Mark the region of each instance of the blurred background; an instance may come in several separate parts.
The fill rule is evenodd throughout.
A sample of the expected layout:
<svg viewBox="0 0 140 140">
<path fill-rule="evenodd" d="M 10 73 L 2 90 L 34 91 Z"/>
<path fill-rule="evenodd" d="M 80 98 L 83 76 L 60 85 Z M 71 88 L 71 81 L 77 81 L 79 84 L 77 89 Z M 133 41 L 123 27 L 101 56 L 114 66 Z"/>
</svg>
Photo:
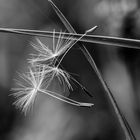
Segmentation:
<svg viewBox="0 0 140 140">
<path fill-rule="evenodd" d="M 17 71 L 22 72 L 26 71 L 27 65 L 27 59 L 30 57 L 29 54 L 34 52 L 29 42 L 34 41 L 34 38 L 29 36 L 9 34 L 0 33 L 0 139 L 3 140 L 80 140 L 107 140 L 111 139 L 116 140 L 124 140 L 125 138 L 124 133 L 118 121 L 111 104 L 96 75 L 87 61 L 76 45 L 68 54 L 63 61 L 63 67 L 68 71 L 77 75 L 77 79 L 81 83 L 93 94 L 93 99 L 84 94 L 82 90 L 74 85 L 74 90 L 69 97 L 77 101 L 90 102 L 96 104 L 91 108 L 81 108 L 72 106 L 64 103 L 45 95 L 39 95 L 33 108 L 26 116 L 17 109 L 12 104 L 15 100 L 13 96 L 8 96 L 12 94 L 11 87 L 14 87 L 14 83 L 13 79 L 17 78 Z M 119 106 L 130 124 L 138 140 L 140 140 L 140 65 L 140 50 L 120 48 L 113 46 L 86 43 L 85 45 L 93 57 L 104 78 L 108 84 L 117 101 Z M 140 39 L 140 5 L 139 0 L 73 0 L 69 1 L 58 0 L 60 1 L 53 0 L 53 1 L 66 17 L 78 33 L 84 33 L 84 31 L 96 25 L 99 27 L 93 34 L 130 38 Z M 54 29 L 57 31 L 66 30 L 47 0 L 0 0 L 0 27 L 31 29 L 48 30 L 52 31 Z M 55 90 L 62 94 L 62 89 L 57 84 L 52 84 L 52 90 Z M 41 38 L 39 39 L 46 42 L 51 46 L 52 44 L 52 39 Z"/>
</svg>

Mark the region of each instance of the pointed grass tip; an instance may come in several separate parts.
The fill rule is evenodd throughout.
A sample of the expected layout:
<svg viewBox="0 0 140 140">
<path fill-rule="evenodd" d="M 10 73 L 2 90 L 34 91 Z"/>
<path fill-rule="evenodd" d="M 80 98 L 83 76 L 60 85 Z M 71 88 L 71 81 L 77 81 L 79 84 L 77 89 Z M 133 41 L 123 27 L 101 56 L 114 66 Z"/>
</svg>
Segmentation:
<svg viewBox="0 0 140 140">
<path fill-rule="evenodd" d="M 81 107 L 91 107 L 95 105 L 92 103 L 82 103 L 81 101 L 80 106 Z"/>
<path fill-rule="evenodd" d="M 87 30 L 86 29 L 86 33 L 90 33 L 94 31 L 98 26 L 95 26 L 91 28 Z"/>
</svg>

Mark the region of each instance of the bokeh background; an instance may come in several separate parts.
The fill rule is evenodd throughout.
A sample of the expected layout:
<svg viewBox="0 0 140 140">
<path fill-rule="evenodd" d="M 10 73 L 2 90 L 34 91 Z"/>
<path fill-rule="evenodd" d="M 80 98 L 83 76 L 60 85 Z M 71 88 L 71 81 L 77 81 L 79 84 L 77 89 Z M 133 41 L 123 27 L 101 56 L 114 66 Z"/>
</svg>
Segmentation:
<svg viewBox="0 0 140 140">
<path fill-rule="evenodd" d="M 26 72 L 28 55 L 33 52 L 30 42 L 35 40 L 33 37 L 22 35 L 8 34 L 0 33 L 0 139 L 3 140 L 80 140 L 107 140 L 111 139 L 116 140 L 121 140 L 125 139 L 123 131 L 118 121 L 111 104 L 97 77 L 84 56 L 76 46 L 68 53 L 63 62 L 63 67 L 68 71 L 77 75 L 76 77 L 93 95 L 93 99 L 84 94 L 80 88 L 74 85 L 74 90 L 69 97 L 75 100 L 86 102 L 91 102 L 95 104 L 93 108 L 78 108 L 64 103 L 45 95 L 39 95 L 33 109 L 25 116 L 21 111 L 15 108 L 12 104 L 15 100 L 13 96 L 8 96 L 12 94 L 11 87 L 14 87 L 14 83 L 13 79 L 17 78 L 17 72 Z M 120 108 L 126 117 L 138 140 L 140 140 L 140 59 L 140 50 L 120 48 L 113 46 L 86 43 L 85 45 L 90 52 L 94 59 L 104 78 L 108 84 L 114 95 Z M 140 39 L 140 5 L 139 0 L 68 0 L 54 0 L 53 1 L 63 13 L 78 33 L 84 33 L 84 31 L 96 25 L 99 26 L 98 27 L 94 34 L 110 36 L 122 37 Z M 57 31 L 66 30 L 47 0 L 0 0 L 0 27 L 31 29 L 48 30 L 52 31 L 54 29 Z M 52 85 L 52 90 L 55 90 L 62 94 L 61 88 L 56 83 Z M 53 40 L 45 38 L 40 38 L 41 40 L 46 42 L 51 46 Z"/>
</svg>

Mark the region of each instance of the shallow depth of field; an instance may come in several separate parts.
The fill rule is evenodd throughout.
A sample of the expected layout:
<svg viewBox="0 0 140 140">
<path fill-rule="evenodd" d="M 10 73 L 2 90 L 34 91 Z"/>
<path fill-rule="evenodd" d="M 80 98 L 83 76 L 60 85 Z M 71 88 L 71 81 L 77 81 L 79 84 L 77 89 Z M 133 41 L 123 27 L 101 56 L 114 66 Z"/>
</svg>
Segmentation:
<svg viewBox="0 0 140 140">
<path fill-rule="evenodd" d="M 0 33 L 0 140 L 125 140 L 125 134 L 121 127 L 114 110 L 99 80 L 90 65 L 76 45 L 73 48 L 66 56 L 62 63 L 63 67 L 75 77 L 78 81 L 88 89 L 93 96 L 93 99 L 83 93 L 80 87 L 73 84 L 74 90 L 69 96 L 69 91 L 63 93 L 61 87 L 55 82 L 51 85 L 51 89 L 71 98 L 77 101 L 94 103 L 93 108 L 86 108 L 73 106 L 43 94 L 39 94 L 32 109 L 25 115 L 12 104 L 16 99 L 11 95 L 12 93 L 11 88 L 15 86 L 14 79 L 18 78 L 17 72 L 25 72 L 27 69 L 27 60 L 34 51 L 29 42 L 36 42 L 32 36 L 21 35 Z M 120 48 L 113 46 L 85 43 L 85 45 L 93 57 L 99 69 L 111 90 L 119 106 L 129 123 L 137 139 L 140 140 L 140 50 L 136 49 Z M 77 33 L 82 33 L 96 25 L 99 26 L 93 34 L 128 38 L 136 39 L 140 39 L 140 4 L 139 0 L 57 0 L 53 0 L 53 1 L 63 13 L 74 28 Z M 0 0 L 0 27 L 15 28 L 29 29 L 53 31 L 54 29 L 57 31 L 64 31 L 66 30 L 60 19 L 58 17 L 47 0 Z M 52 45 L 52 38 L 41 38 L 40 40 L 51 47 Z"/>
</svg>

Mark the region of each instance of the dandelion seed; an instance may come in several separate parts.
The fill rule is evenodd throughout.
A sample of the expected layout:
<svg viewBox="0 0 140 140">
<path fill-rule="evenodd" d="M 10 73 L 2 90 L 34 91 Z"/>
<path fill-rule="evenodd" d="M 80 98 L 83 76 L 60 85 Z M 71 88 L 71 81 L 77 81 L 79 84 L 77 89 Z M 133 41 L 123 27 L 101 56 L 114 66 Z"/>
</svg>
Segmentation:
<svg viewBox="0 0 140 140">
<path fill-rule="evenodd" d="M 97 28 L 97 26 L 94 26 L 94 27 L 88 30 L 83 34 L 76 40 L 74 40 L 74 39 L 71 35 L 65 39 L 64 36 L 65 34 L 61 32 L 60 33 L 58 38 L 56 42 L 55 31 L 54 29 L 53 34 L 53 42 L 52 49 L 48 48 L 50 47 L 46 45 L 41 42 L 39 38 L 36 38 L 38 44 L 32 43 L 31 44 L 34 49 L 39 53 L 37 54 L 30 54 L 34 57 L 30 59 L 29 58 L 29 63 L 33 64 L 36 63 L 45 62 L 43 61 L 48 62 L 46 61 L 52 62 L 56 59 L 63 54 L 65 55 L 63 57 L 62 55 L 62 60 L 64 57 L 71 48 L 88 33 L 91 32 Z M 61 62 L 60 60 L 59 65 Z"/>
<path fill-rule="evenodd" d="M 67 87 L 70 89 L 72 89 L 71 85 L 69 81 L 70 75 L 65 71 L 59 68 L 53 67 L 47 65 L 43 65 L 39 64 L 41 65 L 35 65 L 31 67 L 29 67 L 29 72 L 25 74 L 19 74 L 20 79 L 21 78 L 20 82 L 19 80 L 16 80 L 17 86 L 16 88 L 12 88 L 12 91 L 14 91 L 13 95 L 17 98 L 17 100 L 14 104 L 19 108 L 26 114 L 29 109 L 33 106 L 36 97 L 39 92 L 42 92 L 60 100 L 68 103 L 71 101 L 68 102 L 68 99 L 62 96 L 65 99 L 60 99 L 61 97 L 56 93 L 52 91 L 48 90 L 48 88 L 54 78 L 57 78 L 59 82 L 62 85 L 64 92 L 66 87 Z M 50 95 L 52 93 L 55 95 Z"/>
<path fill-rule="evenodd" d="M 29 67 L 29 72 L 25 74 L 19 74 L 20 79 L 21 78 L 20 82 L 18 79 L 16 82 L 18 87 L 14 88 L 12 88 L 12 91 L 14 91 L 13 95 L 17 98 L 18 98 L 16 102 L 14 103 L 18 108 L 22 109 L 22 111 L 26 113 L 31 107 L 34 103 L 36 96 L 39 90 L 42 88 L 43 82 L 45 71 L 44 67 Z"/>
<path fill-rule="evenodd" d="M 67 72 L 59 68 L 53 67 L 46 65 L 37 65 L 33 67 L 31 67 L 29 68 L 29 72 L 25 74 L 19 74 L 20 78 L 24 81 L 22 82 L 17 80 L 17 85 L 18 87 L 12 89 L 15 93 L 12 94 L 17 98 L 18 98 L 16 102 L 14 104 L 26 114 L 28 110 L 32 107 L 35 101 L 37 94 L 41 93 L 45 94 L 62 101 L 72 105 L 79 106 L 91 106 L 94 104 L 86 103 L 81 103 L 68 98 L 55 92 L 48 89 L 48 88 L 51 83 L 53 79 L 57 77 L 59 82 L 62 85 L 64 92 L 66 87 L 67 87 L 70 89 L 72 89 L 70 82 L 69 83 L 70 76 Z"/>
<path fill-rule="evenodd" d="M 30 54 L 34 57 L 30 59 L 29 58 L 29 63 L 35 64 L 34 63 L 51 61 L 51 62 L 55 60 L 53 59 L 55 59 L 64 53 L 74 41 L 72 36 L 67 37 L 67 39 L 64 39 L 64 33 L 63 35 L 61 31 L 59 35 L 59 36 L 56 42 L 55 31 L 53 31 L 53 41 L 52 45 L 53 44 L 51 49 L 50 50 L 49 46 L 46 45 L 41 42 L 39 38 L 36 38 L 37 44 L 33 43 L 31 43 L 32 47 L 39 53 L 37 54 Z"/>
<path fill-rule="evenodd" d="M 20 79 L 21 78 L 20 82 L 19 80 L 16 80 L 17 86 L 16 88 L 12 88 L 12 91 L 14 91 L 13 95 L 17 98 L 17 100 L 14 104 L 19 108 L 26 114 L 29 109 L 33 106 L 36 97 L 39 92 L 47 94 L 50 96 L 51 96 L 65 102 L 69 103 L 70 102 L 77 102 L 66 98 L 63 96 L 60 97 L 60 95 L 48 89 L 49 85 L 51 85 L 53 79 L 56 78 L 57 78 L 59 82 L 62 85 L 64 92 L 66 87 L 67 87 L 70 89 L 72 89 L 71 85 L 69 81 L 70 75 L 65 71 L 59 68 L 53 67 L 47 65 L 43 65 L 39 64 L 41 65 L 35 65 L 31 67 L 29 67 L 29 72 L 25 74 L 19 74 Z M 64 99 L 59 99 L 62 97 Z M 54 93 L 51 95 L 50 94 Z"/>
</svg>

